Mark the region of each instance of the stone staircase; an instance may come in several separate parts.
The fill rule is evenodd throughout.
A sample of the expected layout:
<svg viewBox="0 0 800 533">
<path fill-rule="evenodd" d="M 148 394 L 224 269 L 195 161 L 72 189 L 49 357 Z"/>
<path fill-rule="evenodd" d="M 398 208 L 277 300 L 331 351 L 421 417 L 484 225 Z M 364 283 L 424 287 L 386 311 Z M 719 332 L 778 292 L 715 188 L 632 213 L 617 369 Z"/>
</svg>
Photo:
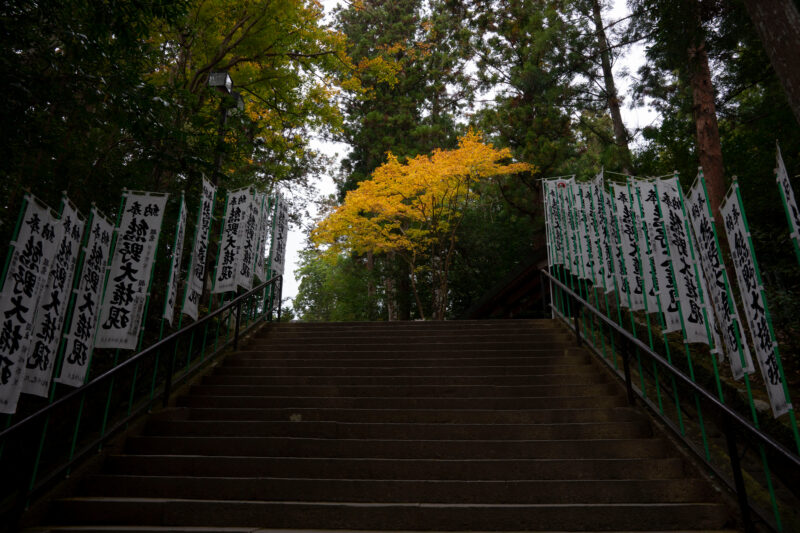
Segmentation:
<svg viewBox="0 0 800 533">
<path fill-rule="evenodd" d="M 152 417 L 140 435 L 128 438 L 121 454 L 108 456 L 100 474 L 89 476 L 76 496 L 54 501 L 40 531 L 152 531 L 357 530 L 570 531 L 717 530 L 733 523 L 714 489 L 687 464 L 669 442 L 655 433 L 643 412 L 626 406 L 624 390 L 552 320 L 499 321 L 308 324 L 283 324 L 267 327 L 237 353 L 229 356 L 172 408 Z"/>
</svg>

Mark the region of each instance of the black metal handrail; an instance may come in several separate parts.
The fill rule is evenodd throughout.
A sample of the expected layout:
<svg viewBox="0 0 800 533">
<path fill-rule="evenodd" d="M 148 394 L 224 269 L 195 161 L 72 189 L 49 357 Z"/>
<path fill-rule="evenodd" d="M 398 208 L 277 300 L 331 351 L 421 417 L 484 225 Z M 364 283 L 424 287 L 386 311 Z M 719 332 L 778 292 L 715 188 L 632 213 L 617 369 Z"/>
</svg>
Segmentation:
<svg viewBox="0 0 800 533">
<path fill-rule="evenodd" d="M 573 325 L 564 317 L 569 327 L 575 330 L 578 346 L 582 337 L 579 318 L 581 308 L 588 311 L 623 339 L 623 347 L 621 351 L 624 369 L 624 379 L 630 404 L 634 404 L 634 389 L 629 361 L 633 349 L 649 357 L 671 373 L 674 378 L 684 387 L 689 389 L 706 403 L 711 405 L 722 418 L 724 432 L 728 447 L 734 481 L 734 487 L 746 530 L 750 531 L 753 527 L 749 517 L 751 507 L 748 501 L 741 469 L 740 459 L 737 452 L 736 430 L 742 431 L 751 439 L 764 446 L 788 465 L 800 471 L 800 458 L 774 439 L 753 425 L 750 421 L 695 383 L 692 379 L 621 326 L 608 317 L 543 268 L 540 272 L 542 279 L 542 297 L 544 306 L 550 305 L 559 316 L 563 316 L 552 304 L 545 301 L 544 278 L 548 278 L 550 288 L 554 285 L 568 295 L 574 307 L 572 312 L 574 319 Z M 714 466 L 700 456 L 706 466 L 715 471 Z"/>
<path fill-rule="evenodd" d="M 197 328 L 204 327 L 216 318 L 235 308 L 236 318 L 233 339 L 227 339 L 207 357 L 198 361 L 186 371 L 180 379 L 185 380 L 231 344 L 236 349 L 241 334 L 250 330 L 267 317 L 271 320 L 274 298 L 277 302 L 277 320 L 281 315 L 282 276 L 278 275 L 238 296 L 191 324 L 179 329 L 91 380 L 82 386 L 69 392 L 64 396 L 0 431 L 0 448 L 12 438 L 40 425 L 45 426 L 51 415 L 71 402 L 79 402 L 91 391 L 111 381 L 125 371 L 133 368 L 148 357 L 152 357 L 166 349 L 175 348 L 178 341 L 194 333 Z M 21 504 L 66 472 L 86 455 L 112 438 L 132 420 L 151 407 L 154 399 L 148 401 L 133 409 L 112 427 L 83 447 L 70 459 L 62 462 L 53 468 L 42 479 L 27 490 L 21 489 L 19 500 Z M 262 300 L 264 307 L 263 312 L 242 331 L 241 327 L 241 306 L 246 300 L 255 296 L 261 298 L 270 286 L 274 286 L 269 298 Z M 166 376 L 161 394 L 163 406 L 167 407 L 173 386 L 176 362 L 178 354 L 177 349 L 172 349 L 172 354 L 167 369 Z M 15 514 L 19 514 L 22 508 L 18 505 Z"/>
</svg>

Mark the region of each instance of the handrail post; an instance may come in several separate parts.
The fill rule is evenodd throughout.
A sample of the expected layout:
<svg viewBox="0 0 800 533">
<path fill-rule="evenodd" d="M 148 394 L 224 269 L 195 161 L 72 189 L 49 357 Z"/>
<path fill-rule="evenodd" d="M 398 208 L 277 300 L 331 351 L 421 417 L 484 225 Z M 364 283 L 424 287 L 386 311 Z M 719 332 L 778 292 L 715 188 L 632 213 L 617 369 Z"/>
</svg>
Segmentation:
<svg viewBox="0 0 800 533">
<path fill-rule="evenodd" d="M 744 529 L 748 533 L 754 532 L 754 527 L 750 515 L 750 511 L 746 489 L 741 468 L 741 465 L 734 431 L 728 418 L 724 416 L 723 421 L 723 429 L 727 445 L 737 497 Z"/>
<path fill-rule="evenodd" d="M 167 374 L 165 380 L 164 390 L 162 404 L 164 408 L 168 407 L 172 386 L 173 379 L 173 375 L 175 370 L 177 355 L 177 349 L 173 349 L 172 354 L 170 358 L 170 364 L 168 365 Z M 177 347 L 177 339 L 174 341 Z"/>
<path fill-rule="evenodd" d="M 632 379 L 630 367 L 630 341 L 624 337 L 622 339 L 621 348 L 623 363 L 627 395 L 629 405 L 634 405 L 635 401 L 635 397 L 632 384 Z"/>
<path fill-rule="evenodd" d="M 234 334 L 233 346 L 234 350 L 238 350 L 238 343 L 240 331 L 241 315 L 241 309 L 242 305 L 241 300 L 237 302 L 236 311 L 235 331 Z"/>
<path fill-rule="evenodd" d="M 580 327 L 580 321 L 579 319 L 580 315 L 581 305 L 576 297 L 572 296 L 573 307 L 574 317 L 574 325 L 576 337 L 576 342 L 578 347 L 582 346 Z"/>
</svg>

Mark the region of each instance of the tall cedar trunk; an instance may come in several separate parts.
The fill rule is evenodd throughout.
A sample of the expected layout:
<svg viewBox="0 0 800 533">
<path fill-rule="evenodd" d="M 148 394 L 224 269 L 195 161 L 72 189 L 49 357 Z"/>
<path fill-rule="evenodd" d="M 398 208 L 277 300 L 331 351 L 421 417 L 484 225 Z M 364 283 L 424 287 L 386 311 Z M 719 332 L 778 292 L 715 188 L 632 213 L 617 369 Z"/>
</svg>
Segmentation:
<svg viewBox="0 0 800 533">
<path fill-rule="evenodd" d="M 800 52 L 800 13 L 797 6 L 793 0 L 744 0 L 745 5 L 769 57 L 770 62 L 780 81 L 796 119 L 800 124 Z"/>
<path fill-rule="evenodd" d="M 373 280 L 374 260 L 374 256 L 372 252 L 367 252 L 366 257 L 366 267 L 368 274 L 367 292 L 368 312 L 368 317 L 371 322 L 377 320 L 376 306 L 375 305 L 376 289 Z"/>
<path fill-rule="evenodd" d="M 600 52 L 601 62 L 607 98 L 608 107 L 611 115 L 614 131 L 615 141 L 622 159 L 622 169 L 624 173 L 631 174 L 631 155 L 628 143 L 628 134 L 621 117 L 619 98 L 615 85 L 611 64 L 610 50 L 604 28 L 601 12 L 600 0 L 593 0 L 593 16 L 596 29 L 597 46 Z"/>
<path fill-rule="evenodd" d="M 716 222 L 720 220 L 719 207 L 725 192 L 724 170 L 720 138 L 715 106 L 714 93 L 705 42 L 703 41 L 689 49 L 689 63 L 691 70 L 691 84 L 693 99 L 693 111 L 696 128 L 696 140 L 699 162 L 703 170 L 708 189 L 709 199 Z"/>
</svg>

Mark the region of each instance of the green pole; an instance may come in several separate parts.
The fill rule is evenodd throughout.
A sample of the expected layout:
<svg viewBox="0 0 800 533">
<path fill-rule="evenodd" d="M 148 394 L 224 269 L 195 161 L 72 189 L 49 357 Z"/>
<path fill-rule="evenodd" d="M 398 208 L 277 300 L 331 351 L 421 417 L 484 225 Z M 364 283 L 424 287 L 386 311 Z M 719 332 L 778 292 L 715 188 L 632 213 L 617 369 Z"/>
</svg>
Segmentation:
<svg viewBox="0 0 800 533">
<path fill-rule="evenodd" d="M 592 252 L 592 245 L 587 246 L 591 269 L 591 277 L 592 283 L 591 294 L 594 298 L 595 304 L 599 307 L 596 293 L 597 287 L 595 282 L 597 278 L 595 266 L 598 262 L 598 258 Z M 592 238 L 589 229 L 589 213 L 588 215 L 585 195 L 584 191 L 581 194 L 581 209 L 583 213 L 582 219 L 583 219 L 584 232 L 588 239 Z M 602 325 L 598 324 L 599 331 L 596 337 L 592 335 L 595 347 L 597 343 L 597 336 L 601 340 L 602 353 L 604 358 L 607 358 L 605 340 L 602 331 Z M 592 183 L 586 183 L 584 187 L 589 186 L 589 194 L 591 198 Z M 594 221 L 594 213 L 591 211 L 592 220 Z M 590 317 L 591 323 L 594 324 L 594 318 Z M 590 202 L 590 210 L 592 204 Z"/>
<path fill-rule="evenodd" d="M 619 288 L 617 284 L 617 277 L 615 272 L 617 267 L 611 243 L 611 234 L 609 230 L 609 218 L 613 213 L 606 213 L 606 194 L 604 180 L 601 182 L 599 203 L 604 222 L 603 226 L 604 238 L 605 242 L 608 243 L 608 249 L 604 250 L 604 254 L 610 254 L 605 267 L 611 266 L 610 272 L 612 280 L 614 286 L 613 290 L 617 314 L 617 323 L 622 327 L 622 322 L 621 307 L 619 297 Z M 609 334 L 611 347 L 612 359 L 615 369 L 619 368 L 616 351 L 613 330 Z M 605 298 L 607 315 L 610 319 L 613 312 L 611 312 L 607 293 L 606 291 Z"/>
<path fill-rule="evenodd" d="M 776 363 L 787 403 L 791 406 L 791 400 L 780 356 L 779 348 L 776 338 L 770 312 L 768 306 L 766 295 L 760 271 L 759 265 L 755 256 L 752 238 L 744 208 L 738 184 L 734 179 L 734 187 L 746 234 L 749 246 L 749 250 L 755 271 L 755 276 L 764 308 L 764 314 L 766 319 L 771 340 L 773 344 Z M 794 408 L 789 408 L 790 423 L 798 453 L 800 455 L 800 436 L 795 415 Z"/>
<path fill-rule="evenodd" d="M 634 195 L 631 189 L 631 179 L 629 176 L 626 182 L 630 202 L 631 216 L 633 227 L 637 234 L 637 238 L 635 241 L 635 250 L 639 261 L 642 284 L 643 300 L 645 308 L 645 316 L 648 334 L 649 348 L 655 352 L 655 348 L 649 314 L 650 313 L 645 280 L 645 270 L 649 264 L 646 266 L 643 259 L 638 237 L 639 233 L 635 206 Z M 654 376 L 657 402 L 661 413 L 664 413 L 663 403 L 661 395 L 657 362 L 652 361 Z M 649 236 L 645 225 L 642 226 L 647 246 L 646 252 L 649 256 L 652 252 L 649 243 Z M 651 270 L 651 280 L 654 280 L 655 273 Z M 657 287 L 657 282 L 655 282 L 653 287 Z"/>
<path fill-rule="evenodd" d="M 81 241 L 81 246 L 73 275 L 72 289 L 67 307 L 66 319 L 62 325 L 62 330 L 61 335 L 63 335 L 63 329 L 70 323 L 72 310 L 75 298 L 75 293 L 79 280 L 79 276 L 74 276 L 74 272 L 79 272 L 84 258 L 85 252 L 84 248 L 90 232 L 86 231 L 83 235 Z M 40 462 L 49 425 L 50 415 L 48 414 L 45 419 L 42 430 L 34 462 L 34 466 L 28 488 L 29 492 L 33 489 L 38 473 Z M 60 371 L 62 364 L 60 360 L 65 344 L 65 339 L 62 337 L 59 342 L 54 363 L 59 368 L 54 368 L 54 374 Z M 55 381 L 51 376 L 50 390 L 48 396 L 48 405 L 54 401 L 55 393 Z M 68 200 L 65 192 L 62 197 L 62 201 L 59 213 L 59 217 L 63 216 L 64 206 Z M 92 216 L 91 212 L 87 224 L 91 227 Z"/>
<path fill-rule="evenodd" d="M 615 195 L 612 194 L 612 202 L 614 229 L 617 239 L 617 245 L 620 255 L 625 254 L 622 250 L 622 238 L 619 226 L 619 218 L 616 212 L 616 202 Z M 627 280 L 629 286 L 626 294 L 628 302 L 628 307 L 632 334 L 636 340 L 638 336 L 632 307 L 631 294 L 633 289 L 630 285 L 630 280 Z M 641 355 L 638 349 L 636 351 L 638 369 L 639 370 L 641 390 L 644 398 L 647 398 L 646 389 L 644 379 L 644 375 L 641 362 Z M 627 278 L 627 269 L 622 269 L 621 274 Z M 624 262 L 619 265 L 623 266 Z M 622 324 L 620 319 L 620 325 Z"/>
<path fill-rule="evenodd" d="M 100 300 L 101 304 L 104 299 L 110 274 L 110 269 L 118 237 L 118 231 L 124 207 L 127 190 L 123 188 L 123 193 L 121 198 L 111 242 L 107 262 L 102 294 Z M 74 455 L 75 447 L 76 447 L 85 399 L 85 395 L 82 396 L 73 433 L 73 437 L 70 450 L 69 459 L 71 461 Z M 94 347 L 87 363 L 87 367 L 84 379 L 84 384 L 87 382 L 90 374 L 91 365 L 94 355 Z M 96 320 L 99 321 L 100 313 L 98 308 L 98 315 Z M 95 328 L 95 340 L 98 332 Z"/>
<path fill-rule="evenodd" d="M 662 231 L 666 238 L 666 252 L 670 259 L 669 270 L 670 268 L 670 275 L 675 282 L 676 300 L 681 326 L 681 330 L 683 338 L 683 343 L 691 380 L 696 382 L 693 366 L 686 330 L 682 307 L 677 287 L 678 279 L 675 275 L 670 241 L 664 220 L 663 212 L 658 191 L 658 181 L 655 182 L 657 205 L 658 210 L 661 215 Z M 710 462 L 710 450 L 698 395 L 694 392 L 695 405 L 698 415 L 698 419 L 706 460 Z M 679 186 L 677 171 L 674 176 Z"/>
</svg>

